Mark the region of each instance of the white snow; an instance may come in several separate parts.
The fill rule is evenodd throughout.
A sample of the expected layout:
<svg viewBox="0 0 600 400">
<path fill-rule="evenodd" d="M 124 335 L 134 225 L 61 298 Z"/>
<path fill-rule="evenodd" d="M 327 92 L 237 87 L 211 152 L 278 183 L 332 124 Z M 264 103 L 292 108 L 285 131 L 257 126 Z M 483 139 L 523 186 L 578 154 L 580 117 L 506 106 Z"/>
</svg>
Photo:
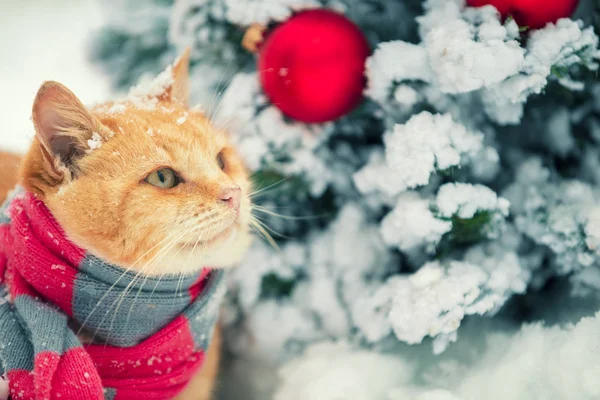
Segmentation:
<svg viewBox="0 0 600 400">
<path fill-rule="evenodd" d="M 315 8 L 319 7 L 319 3 L 314 0 L 224 0 L 227 10 L 227 18 L 232 22 L 242 26 L 248 26 L 254 23 L 265 25 L 275 21 L 279 22 L 288 19 L 294 11 L 310 8 Z"/>
<path fill-rule="evenodd" d="M 556 110 L 549 119 L 546 125 L 546 136 L 547 134 L 550 149 L 556 154 L 562 157 L 566 157 L 576 146 L 576 142 L 571 127 L 571 119 L 569 111 L 566 107 Z"/>
<path fill-rule="evenodd" d="M 424 3 L 425 14 L 418 19 L 422 43 L 417 45 L 399 41 L 382 42 L 367 63 L 368 87 L 365 94 L 384 105 L 393 97 L 395 86 L 412 81 L 421 81 L 430 84 L 433 90 L 450 94 L 470 93 L 481 98 L 486 112 L 490 118 L 500 124 L 516 124 L 522 119 L 524 103 L 530 95 L 541 93 L 550 79 L 554 79 L 570 90 L 583 90 L 582 83 L 571 78 L 569 70 L 572 65 L 579 64 L 592 71 L 597 70 L 600 53 L 598 49 L 598 38 L 593 32 L 593 27 L 584 28 L 582 22 L 562 19 L 530 33 L 525 48 L 518 43 L 519 34 L 518 27 L 512 19 L 502 25 L 495 7 L 465 8 L 463 0 L 429 0 Z M 552 76 L 553 69 L 561 71 L 559 76 Z"/>
<path fill-rule="evenodd" d="M 108 107 L 107 113 L 112 115 L 116 114 L 120 114 L 125 112 L 126 110 L 126 106 L 125 104 L 115 103 L 109 109 Z"/>
<path fill-rule="evenodd" d="M 305 275 L 294 287 L 287 307 L 294 310 L 294 315 L 301 316 L 310 322 L 310 329 L 314 338 L 323 337 L 346 337 L 350 334 L 352 326 L 349 316 L 344 310 L 358 299 L 360 293 L 365 291 L 365 279 L 376 279 L 384 274 L 390 259 L 385 246 L 377 232 L 377 226 L 368 222 L 367 217 L 362 209 L 356 205 L 348 204 L 343 208 L 335 222 L 326 230 L 308 238 L 308 242 L 292 241 L 281 248 L 281 252 L 276 252 L 260 242 L 255 244 L 241 266 L 231 271 L 229 283 L 230 292 L 235 292 L 239 300 L 250 314 L 248 318 L 253 321 L 257 318 L 256 314 L 260 312 L 263 323 L 269 325 L 259 329 L 281 331 L 278 320 L 269 320 L 265 317 L 276 317 L 276 314 L 264 314 L 267 310 L 259 307 L 266 301 L 259 298 L 262 277 L 268 274 L 274 274 L 281 279 L 291 280 L 301 275 Z M 303 343 L 308 340 L 304 329 L 291 328 L 282 332 L 280 347 L 292 343 Z M 258 347 L 244 340 L 246 333 L 241 333 L 234 342 L 242 349 L 252 352 Z M 261 347 L 266 345 L 276 353 L 281 352 L 284 347 L 275 350 L 270 344 L 260 342 Z M 273 333 L 265 333 L 266 339 Z M 277 354 L 272 354 L 268 357 L 276 357 Z"/>
<path fill-rule="evenodd" d="M 465 5 L 465 0 L 425 0 L 423 4 L 425 12 L 423 15 L 417 17 L 417 21 L 419 25 L 419 33 L 421 38 L 423 38 L 435 27 L 440 26 L 447 22 L 453 21 L 460 17 L 461 13 Z"/>
<path fill-rule="evenodd" d="M 451 230 L 452 224 L 450 221 L 444 221 L 436 218 L 430 210 L 429 200 L 413 192 L 408 192 L 399 196 L 395 208 L 381 221 L 381 233 L 384 240 L 388 245 L 397 247 L 401 250 L 408 251 L 418 246 L 427 246 L 433 250 L 444 234 Z"/>
<path fill-rule="evenodd" d="M 447 23 L 431 30 L 424 39 L 424 43 L 431 67 L 434 72 L 437 84 L 440 90 L 447 93 L 459 93 L 472 91 L 501 81 L 517 73 L 521 70 L 524 60 L 524 51 L 516 40 L 508 37 L 506 30 L 495 17 L 486 21 L 476 30 L 466 21 L 458 19 Z"/>
<path fill-rule="evenodd" d="M 600 314 L 593 317 L 585 318 L 573 326 L 557 327 L 545 327 L 541 324 L 526 325 L 517 332 L 502 330 L 501 324 L 490 325 L 476 324 L 463 332 L 465 339 L 460 351 L 442 358 L 432 359 L 423 346 L 408 353 L 380 353 L 376 350 L 360 349 L 343 342 L 323 342 L 312 345 L 303 355 L 280 369 L 280 384 L 274 399 L 307 400 L 331 399 L 376 400 L 471 400 L 475 399 L 506 400 L 554 399 L 559 400 L 591 400 L 600 397 L 600 381 L 596 378 L 600 370 L 600 350 L 597 332 L 600 328 Z"/>
<path fill-rule="evenodd" d="M 91 139 L 87 140 L 87 144 L 89 148 L 89 149 L 85 152 L 90 153 L 99 148 L 102 146 L 102 137 L 97 132 L 93 132 Z"/>
<path fill-rule="evenodd" d="M 468 219 L 473 217 L 476 212 L 486 210 L 490 211 L 497 210 L 504 216 L 508 216 L 510 203 L 505 199 L 498 197 L 494 191 L 485 186 L 460 183 L 448 183 L 440 187 L 437 195 L 436 206 L 442 216 L 447 217 L 451 217 L 455 215 L 463 219 Z"/>
<path fill-rule="evenodd" d="M 157 97 L 162 95 L 174 82 L 173 70 L 171 65 L 170 65 L 154 79 L 148 82 L 142 82 L 130 89 L 129 96 L 136 97 Z"/>
<path fill-rule="evenodd" d="M 575 21 L 568 19 L 561 19 L 555 24 L 548 24 L 545 28 L 533 32 L 530 37 L 527 46 L 526 71 L 532 74 L 536 74 L 546 77 L 550 74 L 552 66 L 560 67 L 569 65 L 584 60 L 589 62 L 600 56 L 598 48 L 598 38 L 594 33 L 591 27 L 584 29 L 582 21 Z M 576 54 L 583 52 L 580 56 Z"/>
<path fill-rule="evenodd" d="M 568 70 L 572 64 L 582 64 L 591 70 L 597 70 L 600 56 L 598 49 L 598 38 L 591 27 L 583 29 L 582 22 L 562 19 L 555 24 L 548 24 L 545 28 L 533 31 L 529 36 L 523 66 L 520 72 L 495 85 L 490 85 L 484 92 L 484 97 L 488 114 L 502 124 L 517 124 L 522 114 L 522 108 L 529 95 L 541 93 L 551 78 L 553 68 Z M 568 88 L 582 90 L 580 83 L 571 79 L 568 74 L 558 79 L 559 83 Z"/>
<path fill-rule="evenodd" d="M 186 112 L 184 115 L 176 120 L 176 124 L 179 125 L 181 125 L 186 122 L 188 115 Z"/>
<path fill-rule="evenodd" d="M 542 166 L 540 158 L 531 158 L 524 161 L 518 168 L 515 182 L 507 187 L 502 196 L 510 200 L 511 208 L 511 213 L 514 217 L 516 227 L 524 234 L 535 242 L 548 247 L 556 255 L 558 263 L 556 267 L 560 273 L 569 273 L 591 265 L 595 262 L 596 258 L 587 246 L 583 234 L 589 225 L 588 218 L 595 215 L 593 211 L 597 206 L 599 195 L 596 189 L 584 182 L 576 180 L 563 180 L 559 182 L 554 182 L 549 170 Z"/>
<path fill-rule="evenodd" d="M 589 212 L 587 216 L 587 221 L 585 225 L 586 240 L 586 244 L 589 249 L 600 255 L 600 206 L 592 208 Z"/>
<path fill-rule="evenodd" d="M 248 337 L 243 336 L 240 340 L 246 342 L 245 346 L 252 351 L 252 349 L 268 355 L 274 360 L 279 356 L 281 349 L 285 347 L 290 337 L 293 336 L 298 340 L 310 342 L 320 339 L 315 325 L 316 322 L 310 313 L 300 308 L 289 302 L 284 302 L 273 300 L 269 300 L 259 303 L 256 307 L 249 322 L 250 331 L 256 334 L 256 336 Z M 272 326 L 271 321 L 278 321 L 277 327 Z"/>
<path fill-rule="evenodd" d="M 417 91 L 411 87 L 407 85 L 399 85 L 396 89 L 394 93 L 394 98 L 398 103 L 403 105 L 407 107 L 413 106 L 419 99 L 419 95 Z"/>
<path fill-rule="evenodd" d="M 153 79 L 151 80 L 146 80 L 142 79 L 137 85 L 131 88 L 126 98 L 119 101 L 124 102 L 131 102 L 136 108 L 151 111 L 157 109 L 159 98 L 162 95 L 174 84 L 174 78 L 172 65 L 168 65 L 165 70 Z"/>
<path fill-rule="evenodd" d="M 398 194 L 408 189 L 427 184 L 432 173 L 437 170 L 442 170 L 461 164 L 461 157 L 469 157 L 475 155 L 482 147 L 482 135 L 468 131 L 464 126 L 454 122 L 450 115 L 434 115 L 428 112 L 423 112 L 414 116 L 405 124 L 395 126 L 394 131 L 385 136 L 385 165 L 377 161 L 369 164 L 355 174 L 354 179 L 357 186 L 361 192 L 366 193 L 377 190 L 390 195 Z"/>
<path fill-rule="evenodd" d="M 385 399 L 390 387 L 407 383 L 407 377 L 412 376 L 412 368 L 403 360 L 369 351 L 354 348 L 345 343 L 331 343 L 325 342 L 311 346 L 301 358 L 288 364 L 281 369 L 280 374 L 283 382 L 275 395 L 273 400 L 332 400 L 337 399 L 370 400 Z"/>
<path fill-rule="evenodd" d="M 369 341 L 376 342 L 384 338 L 392 330 L 399 340 L 412 344 L 421 343 L 426 336 L 441 336 L 441 341 L 434 342 L 435 352 L 441 352 L 453 338 L 465 315 L 495 313 L 514 293 L 524 293 L 531 276 L 530 271 L 522 265 L 514 252 L 496 244 L 488 246 L 475 246 L 466 253 L 463 261 L 452 261 L 441 263 L 437 261 L 429 262 L 420 267 L 415 273 L 408 275 L 397 275 L 388 279 L 386 283 L 371 292 L 364 293 L 353 309 L 354 322 Z M 369 318 L 360 318 L 369 314 L 374 315 Z"/>
<path fill-rule="evenodd" d="M 373 55 L 368 58 L 366 64 L 366 74 L 368 78 L 368 86 L 365 92 L 366 95 L 376 100 L 384 102 L 387 98 L 391 96 L 390 87 L 390 82 L 414 80 L 428 82 L 432 80 L 432 72 L 430 69 L 425 50 L 422 47 L 401 41 L 393 41 L 379 44 Z"/>
<path fill-rule="evenodd" d="M 236 291 L 239 297 L 239 301 L 246 307 L 249 308 L 258 302 L 263 276 L 273 274 L 279 278 L 290 280 L 296 277 L 299 270 L 306 262 L 306 249 L 295 243 L 283 246 L 280 252 L 274 252 L 272 248 L 265 243 L 259 242 L 249 250 L 246 260 L 261 260 L 260 263 L 253 262 L 243 263 L 239 268 L 233 269 L 230 273 L 231 279 L 236 282 Z"/>
</svg>

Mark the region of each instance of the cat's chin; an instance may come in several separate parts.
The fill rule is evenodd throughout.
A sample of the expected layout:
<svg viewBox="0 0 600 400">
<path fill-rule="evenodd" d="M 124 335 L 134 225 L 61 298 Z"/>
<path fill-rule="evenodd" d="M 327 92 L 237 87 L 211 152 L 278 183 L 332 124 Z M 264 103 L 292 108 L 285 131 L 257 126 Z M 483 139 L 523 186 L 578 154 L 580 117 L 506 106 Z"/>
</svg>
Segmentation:
<svg viewBox="0 0 600 400">
<path fill-rule="evenodd" d="M 251 236 L 247 229 L 236 222 L 208 240 L 196 242 L 187 242 L 181 243 L 165 254 L 157 261 L 147 267 L 144 271 L 144 275 L 153 276 L 161 276 L 166 274 L 179 275 L 188 275 L 197 273 L 206 267 L 213 268 L 229 268 L 234 266 L 241 261 L 251 242 Z"/>
<path fill-rule="evenodd" d="M 224 241 L 228 241 L 233 238 L 231 237 L 236 235 L 240 228 L 239 222 L 235 221 L 231 225 L 227 226 L 221 231 L 216 234 L 210 238 L 205 240 L 199 240 L 199 239 L 182 242 L 177 246 L 183 251 L 194 251 L 199 248 L 208 248 L 212 246 L 216 245 Z"/>
</svg>

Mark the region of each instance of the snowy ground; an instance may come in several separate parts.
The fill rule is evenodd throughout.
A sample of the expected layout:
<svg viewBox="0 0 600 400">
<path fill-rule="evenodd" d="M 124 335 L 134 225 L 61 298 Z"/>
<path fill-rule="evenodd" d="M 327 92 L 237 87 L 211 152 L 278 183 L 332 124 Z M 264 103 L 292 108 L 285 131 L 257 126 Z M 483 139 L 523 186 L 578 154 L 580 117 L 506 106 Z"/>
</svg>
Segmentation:
<svg viewBox="0 0 600 400">
<path fill-rule="evenodd" d="M 0 53 L 3 57 L 0 66 L 0 111 L 3 126 L 0 132 L 0 148 L 20 151 L 24 151 L 32 138 L 33 132 L 30 117 L 31 106 L 37 89 L 44 80 L 56 80 L 66 85 L 86 104 L 104 100 L 108 94 L 108 81 L 87 62 L 84 47 L 88 32 L 102 22 L 101 12 L 97 4 L 90 0 L 43 0 L 9 1 L 0 1 Z"/>
</svg>

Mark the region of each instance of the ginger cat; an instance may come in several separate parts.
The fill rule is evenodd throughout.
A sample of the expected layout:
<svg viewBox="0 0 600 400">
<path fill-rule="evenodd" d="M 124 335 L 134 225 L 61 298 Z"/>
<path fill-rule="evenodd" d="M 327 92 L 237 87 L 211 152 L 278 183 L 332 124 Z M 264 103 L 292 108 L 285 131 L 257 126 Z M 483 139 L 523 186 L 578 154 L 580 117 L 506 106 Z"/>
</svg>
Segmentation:
<svg viewBox="0 0 600 400">
<path fill-rule="evenodd" d="M 2 174 L 0 178 L 0 203 L 3 203 L 5 199 L 8 192 L 9 191 L 14 188 L 17 183 L 18 168 L 20 161 L 20 157 L 14 154 L 9 153 L 0 151 L 0 173 Z"/>
<path fill-rule="evenodd" d="M 189 51 L 186 51 L 176 62 L 158 77 L 149 89 L 133 88 L 129 99 L 115 103 L 108 103 L 88 109 L 64 86 L 55 82 L 44 82 L 35 98 L 32 115 L 36 136 L 28 152 L 21 161 L 18 183 L 42 199 L 71 241 L 104 260 L 145 276 L 199 273 L 203 266 L 225 268 L 238 262 L 250 244 L 249 222 L 251 209 L 249 195 L 250 185 L 247 172 L 224 132 L 214 127 L 205 115 L 188 107 L 189 87 Z M 203 367 L 183 392 L 175 398 L 182 400 L 201 400 L 210 399 L 219 364 L 220 333 L 218 326 Z M 16 184 L 15 174 L 18 157 L 0 152 L 0 200 L 5 199 L 7 190 Z"/>
</svg>

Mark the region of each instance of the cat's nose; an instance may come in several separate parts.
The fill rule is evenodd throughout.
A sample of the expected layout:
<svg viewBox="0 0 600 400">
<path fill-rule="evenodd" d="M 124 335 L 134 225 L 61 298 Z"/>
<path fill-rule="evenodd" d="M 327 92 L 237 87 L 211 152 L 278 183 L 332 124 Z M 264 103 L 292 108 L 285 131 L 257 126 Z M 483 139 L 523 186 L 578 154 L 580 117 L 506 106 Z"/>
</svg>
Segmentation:
<svg viewBox="0 0 600 400">
<path fill-rule="evenodd" d="M 241 200 L 241 190 L 239 186 L 232 186 L 228 187 L 222 188 L 220 193 L 218 197 L 220 201 L 224 202 L 229 207 L 236 211 L 239 211 Z"/>
</svg>

